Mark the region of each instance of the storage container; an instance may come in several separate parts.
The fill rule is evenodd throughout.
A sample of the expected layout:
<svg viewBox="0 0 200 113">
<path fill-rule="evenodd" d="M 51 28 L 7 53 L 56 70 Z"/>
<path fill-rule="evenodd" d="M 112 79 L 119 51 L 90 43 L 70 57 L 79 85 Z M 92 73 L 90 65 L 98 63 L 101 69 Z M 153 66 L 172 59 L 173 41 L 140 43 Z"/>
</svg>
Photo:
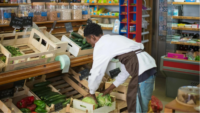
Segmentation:
<svg viewBox="0 0 200 113">
<path fill-rule="evenodd" d="M 11 5 L 12 4 L 16 4 L 17 2 L 17 0 L 10 0 Z"/>
<path fill-rule="evenodd" d="M 185 2 L 195 2 L 197 0 L 185 0 Z"/>
<path fill-rule="evenodd" d="M 191 25 L 185 25 L 185 28 L 191 28 L 193 26 Z"/>
<path fill-rule="evenodd" d="M 115 97 L 111 95 L 111 99 L 112 105 L 110 106 L 106 106 L 100 107 L 95 109 L 95 106 L 92 104 L 87 103 L 80 100 L 74 99 L 73 102 L 73 108 L 78 109 L 84 111 L 88 110 L 88 113 L 108 113 L 116 109 L 116 101 Z M 98 94 L 99 93 L 95 93 L 96 97 Z"/>
<path fill-rule="evenodd" d="M 9 24 L 11 20 L 11 13 L 9 8 L 0 8 L 0 25 L 5 24 Z"/>
<path fill-rule="evenodd" d="M 82 8 L 81 3 L 71 3 L 72 11 L 72 18 L 73 20 L 82 19 Z"/>
<path fill-rule="evenodd" d="M 90 17 L 90 12 L 89 3 L 84 3 L 80 4 L 82 5 L 82 13 L 83 19 L 89 19 Z"/>
<path fill-rule="evenodd" d="M 198 24 L 192 24 L 192 28 L 198 28 Z"/>
<path fill-rule="evenodd" d="M 178 27 L 184 27 L 186 25 L 184 24 L 178 24 Z"/>
<path fill-rule="evenodd" d="M 33 11 L 31 5 L 19 5 L 18 12 L 18 17 L 26 17 L 30 16 L 33 17 Z"/>
<path fill-rule="evenodd" d="M 68 43 L 67 51 L 68 51 L 73 55 L 76 57 L 80 56 L 89 55 L 93 53 L 93 48 L 84 50 L 81 50 L 81 47 L 74 42 L 69 38 L 67 36 L 63 35 L 61 41 L 67 41 Z"/>
<path fill-rule="evenodd" d="M 69 4 L 70 3 L 58 3 L 57 10 L 60 14 L 60 19 L 63 20 L 71 20 L 71 10 Z M 58 14 L 58 16 L 59 16 L 59 15 Z"/>
<path fill-rule="evenodd" d="M 18 12 L 17 7 L 9 7 L 11 14 L 11 18 L 14 17 L 16 17 Z"/>
<path fill-rule="evenodd" d="M 33 9 L 45 9 L 45 2 L 33 2 L 32 5 L 33 5 Z"/>
<path fill-rule="evenodd" d="M 178 27 L 178 24 L 176 23 L 172 23 L 172 27 Z"/>
<path fill-rule="evenodd" d="M 47 10 L 45 9 L 36 9 L 34 10 L 34 14 L 33 21 L 36 22 L 40 22 L 47 21 Z"/>
<path fill-rule="evenodd" d="M 46 3 L 47 11 L 47 19 L 50 21 L 56 21 L 60 19 L 60 13 L 56 10 L 57 6 L 57 3 Z"/>
<path fill-rule="evenodd" d="M 55 54 L 57 49 L 57 45 L 53 43 L 43 34 L 35 29 L 31 29 L 33 30 L 30 32 L 21 32 L 13 34 L 14 33 L 0 34 L 1 42 L 0 46 L 1 52 L 2 54 L 6 56 L 6 60 L 5 62 L 6 66 L 5 71 L 13 70 L 33 66 L 39 65 L 47 63 L 54 61 L 55 57 Z M 11 53 L 4 47 L 6 46 L 11 46 L 17 48 L 19 48 L 19 50 L 22 55 L 16 57 L 11 55 Z M 39 39 L 39 41 L 34 38 L 34 35 L 38 35 Z M 48 47 L 51 46 L 55 49 L 53 50 L 48 50 Z M 6 38 L 7 37 L 15 37 L 13 40 L 13 38 L 5 40 Z M 42 42 L 41 44 L 42 40 L 46 42 L 44 45 Z M 28 37 L 21 38 L 21 36 L 26 36 Z"/>
</svg>

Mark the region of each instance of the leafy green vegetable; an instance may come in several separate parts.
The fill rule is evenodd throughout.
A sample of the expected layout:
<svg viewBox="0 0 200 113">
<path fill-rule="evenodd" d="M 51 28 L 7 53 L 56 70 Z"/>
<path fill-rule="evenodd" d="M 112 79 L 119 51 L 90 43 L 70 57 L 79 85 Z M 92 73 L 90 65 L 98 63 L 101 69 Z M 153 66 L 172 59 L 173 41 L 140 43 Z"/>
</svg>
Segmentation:
<svg viewBox="0 0 200 113">
<path fill-rule="evenodd" d="M 19 48 L 17 48 L 10 46 L 5 46 L 5 47 L 12 55 L 13 56 L 19 56 L 23 55 L 19 50 Z"/>
<path fill-rule="evenodd" d="M 200 56 L 196 56 L 195 59 L 195 61 L 200 61 Z"/>
<path fill-rule="evenodd" d="M 95 108 L 99 107 L 98 106 L 98 104 L 96 104 L 95 100 L 91 97 L 86 97 L 81 100 L 84 102 L 89 103 L 95 105 Z"/>
<path fill-rule="evenodd" d="M 105 106 L 111 106 L 112 104 L 110 95 L 108 94 L 104 96 L 103 95 L 102 97 L 103 93 L 100 93 L 97 97 L 98 104 L 100 107 Z"/>
<path fill-rule="evenodd" d="M 6 57 L 5 56 L 1 56 L 0 59 L 1 60 L 4 62 L 6 61 Z"/>
</svg>

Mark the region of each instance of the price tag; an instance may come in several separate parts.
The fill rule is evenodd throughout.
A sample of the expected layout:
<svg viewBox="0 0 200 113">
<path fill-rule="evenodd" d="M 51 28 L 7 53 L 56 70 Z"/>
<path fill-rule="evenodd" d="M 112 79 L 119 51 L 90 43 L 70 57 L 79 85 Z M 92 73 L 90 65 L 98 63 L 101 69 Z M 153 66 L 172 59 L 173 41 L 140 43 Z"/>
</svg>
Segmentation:
<svg viewBox="0 0 200 113">
<path fill-rule="evenodd" d="M 14 17 L 11 19 L 10 26 L 16 27 L 14 28 L 19 28 L 23 27 L 23 18 L 19 17 Z"/>
<path fill-rule="evenodd" d="M 59 111 L 59 110 L 63 109 L 63 107 L 62 103 L 59 103 L 54 105 L 54 109 L 55 111 Z"/>
<path fill-rule="evenodd" d="M 119 68 L 116 68 L 116 69 L 109 71 L 111 78 L 114 78 L 121 72 Z"/>
<path fill-rule="evenodd" d="M 9 88 L 11 89 L 8 89 L 0 91 L 0 99 L 2 99 L 8 97 L 13 97 L 14 93 L 14 88 Z"/>
<path fill-rule="evenodd" d="M 14 82 L 14 86 L 17 87 L 23 87 L 25 83 L 25 79 L 23 80 L 22 80 Z"/>
<path fill-rule="evenodd" d="M 81 80 L 86 79 L 89 75 L 90 77 L 90 72 L 89 74 L 90 70 L 87 68 L 81 71 L 80 72 L 81 76 L 79 76 L 80 81 Z"/>
<path fill-rule="evenodd" d="M 23 27 L 32 27 L 32 17 L 23 17 Z"/>
<path fill-rule="evenodd" d="M 71 23 L 65 23 L 65 27 L 67 32 L 73 32 L 73 28 Z"/>
</svg>

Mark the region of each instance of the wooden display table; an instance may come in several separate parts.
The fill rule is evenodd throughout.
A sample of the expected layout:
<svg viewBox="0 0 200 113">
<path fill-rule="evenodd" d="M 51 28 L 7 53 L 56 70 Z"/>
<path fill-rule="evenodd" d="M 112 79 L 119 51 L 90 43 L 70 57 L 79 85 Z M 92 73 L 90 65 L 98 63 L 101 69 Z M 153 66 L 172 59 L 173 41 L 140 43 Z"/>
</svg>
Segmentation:
<svg viewBox="0 0 200 113">
<path fill-rule="evenodd" d="M 175 100 L 174 100 L 172 101 L 166 105 L 165 106 L 164 112 L 167 113 L 174 113 L 175 111 L 179 111 L 189 113 L 200 113 L 194 109 L 194 107 L 185 106 L 180 104 Z"/>
</svg>

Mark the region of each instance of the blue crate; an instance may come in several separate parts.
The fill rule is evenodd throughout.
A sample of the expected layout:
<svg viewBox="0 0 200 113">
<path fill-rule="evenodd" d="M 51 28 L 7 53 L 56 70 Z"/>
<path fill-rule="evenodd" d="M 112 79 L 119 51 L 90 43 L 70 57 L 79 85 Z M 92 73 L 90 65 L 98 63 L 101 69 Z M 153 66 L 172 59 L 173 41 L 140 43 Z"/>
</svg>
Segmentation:
<svg viewBox="0 0 200 113">
<path fill-rule="evenodd" d="M 185 2 L 196 2 L 196 0 L 185 0 Z"/>
</svg>

